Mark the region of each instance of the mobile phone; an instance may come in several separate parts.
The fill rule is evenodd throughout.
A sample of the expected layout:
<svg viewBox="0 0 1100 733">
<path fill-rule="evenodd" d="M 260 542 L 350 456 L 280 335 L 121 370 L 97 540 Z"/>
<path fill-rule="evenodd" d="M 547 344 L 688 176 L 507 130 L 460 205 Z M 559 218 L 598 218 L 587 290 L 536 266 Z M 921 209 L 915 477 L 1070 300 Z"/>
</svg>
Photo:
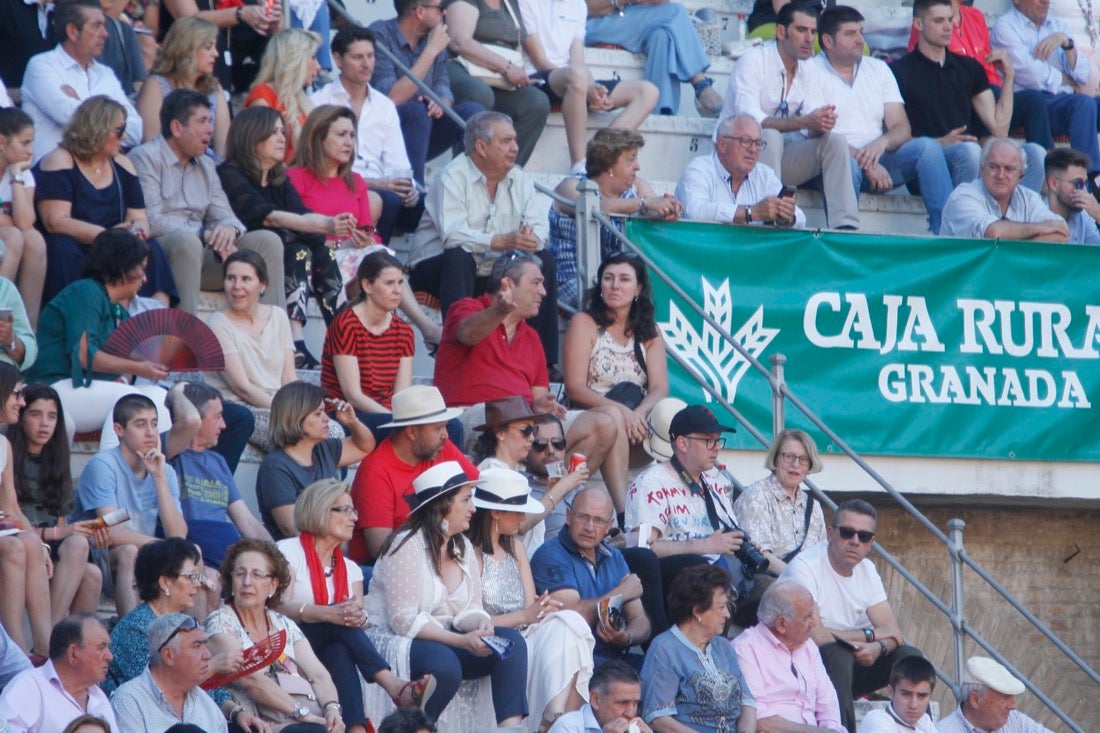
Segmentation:
<svg viewBox="0 0 1100 733">
<path fill-rule="evenodd" d="M 784 186 L 779 194 L 779 198 L 791 198 L 795 197 L 796 192 L 796 188 L 791 186 Z"/>
<path fill-rule="evenodd" d="M 855 652 L 859 650 L 858 645 L 846 639 L 845 639 L 834 633 L 832 635 L 838 645 L 852 652 Z"/>
<path fill-rule="evenodd" d="M 482 640 L 499 659 L 504 659 L 510 654 L 515 643 L 508 638 L 496 635 L 482 637 Z"/>
<path fill-rule="evenodd" d="M 13 313 L 12 309 L 8 308 L 0 308 L 0 320 L 5 321 L 9 321 L 13 320 Z"/>
</svg>

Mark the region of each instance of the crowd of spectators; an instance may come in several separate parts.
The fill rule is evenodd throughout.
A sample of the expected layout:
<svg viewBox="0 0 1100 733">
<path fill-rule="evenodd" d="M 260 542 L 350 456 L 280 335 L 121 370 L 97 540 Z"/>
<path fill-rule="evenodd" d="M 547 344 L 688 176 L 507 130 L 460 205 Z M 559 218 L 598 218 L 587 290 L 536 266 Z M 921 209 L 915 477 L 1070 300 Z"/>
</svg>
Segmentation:
<svg viewBox="0 0 1100 733">
<path fill-rule="evenodd" d="M 854 698 L 885 687 L 890 702 L 859 730 L 935 730 L 927 713 L 936 672 L 907 638 L 869 555 L 879 519 L 872 504 L 850 499 L 829 517 L 803 482 L 823 465 L 807 432 L 781 431 L 765 457 L 766 475 L 744 489 L 717 461 L 730 429 L 706 407 L 669 398 L 668 366 L 645 264 L 618 244 L 622 216 L 804 228 L 796 186 L 822 189 L 830 227 L 859 229 L 859 194 L 908 187 L 923 198 L 932 234 L 1099 243 L 1100 204 L 1091 192 L 1100 167 L 1092 63 L 1043 0 L 1021 0 L 992 26 L 955 0 L 914 0 L 911 52 L 891 65 L 866 54 L 859 11 L 802 0 L 769 3 L 775 38 L 742 54 L 722 99 L 687 11 L 678 3 L 623 0 L 395 0 L 396 18 L 331 33 L 327 3 L 133 2 L 0 0 L 0 42 L 13 41 L 0 73 L 15 92 L 0 103 L 0 476 L 0 731 L 284 731 L 290 733 L 463 730 L 598 731 L 856 731 Z M 225 368 L 173 386 L 164 363 L 109 354 L 102 346 L 127 318 L 161 307 L 199 313 L 201 290 L 223 290 L 226 301 L 208 320 Z M 671 194 L 639 176 L 640 126 L 650 114 L 677 114 L 684 82 L 715 125 L 714 152 L 691 161 Z M 599 231 L 600 265 L 591 283 L 579 282 L 576 210 L 564 202 L 542 209 L 527 163 L 554 107 L 562 111 L 570 175 L 556 189 L 566 200 L 595 189 L 601 210 L 617 218 Z M 938 730 L 1043 730 L 1011 709 L 1024 686 L 991 659 L 971 658 L 961 706 Z M 646 55 L 644 80 L 595 80 L 584 59 L 584 45 L 612 44 Z M 414 326 L 435 358 L 434 385 L 413 384 Z M 303 332 L 313 298 L 327 327 L 320 359 L 308 352 Z M 254 487 L 237 486 L 235 470 L 249 442 L 264 454 Z M 73 436 L 98 432 L 101 450 L 73 477 Z M 413 290 L 439 299 L 442 328 L 422 313 Z M 437 97 L 426 96 L 377 44 L 384 43 Z M 588 140 L 589 112 L 619 111 Z M 559 354 L 559 302 L 575 310 Z M 413 241 L 407 263 L 387 245 L 401 232 Z M 455 155 L 427 180 L 427 162 L 449 149 Z M 317 369 L 319 385 L 300 380 L 299 369 Z"/>
</svg>

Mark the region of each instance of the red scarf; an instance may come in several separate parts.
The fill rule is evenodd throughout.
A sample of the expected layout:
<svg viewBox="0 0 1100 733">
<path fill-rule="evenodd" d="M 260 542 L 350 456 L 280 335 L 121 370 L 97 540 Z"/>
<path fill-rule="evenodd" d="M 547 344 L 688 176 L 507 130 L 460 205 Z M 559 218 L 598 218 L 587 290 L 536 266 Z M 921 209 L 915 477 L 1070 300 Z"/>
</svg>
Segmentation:
<svg viewBox="0 0 1100 733">
<path fill-rule="evenodd" d="M 328 593 L 325 575 L 320 558 L 316 549 L 314 539 L 310 533 L 302 532 L 299 536 L 304 552 L 312 588 L 314 603 L 321 605 L 329 605 Z M 341 549 L 338 545 L 333 552 L 333 563 L 334 605 L 350 598 L 349 586 L 346 567 Z"/>
</svg>

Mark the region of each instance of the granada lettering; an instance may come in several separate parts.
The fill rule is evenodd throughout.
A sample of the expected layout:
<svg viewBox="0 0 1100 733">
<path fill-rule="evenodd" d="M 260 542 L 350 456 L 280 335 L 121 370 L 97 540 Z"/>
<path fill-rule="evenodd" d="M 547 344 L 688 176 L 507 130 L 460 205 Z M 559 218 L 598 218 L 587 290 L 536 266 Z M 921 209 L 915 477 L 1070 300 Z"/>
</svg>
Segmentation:
<svg viewBox="0 0 1100 733">
<path fill-rule="evenodd" d="M 1054 406 L 1063 409 L 1088 409 L 1091 404 L 1076 371 L 1064 371 L 1054 374 L 1045 370 L 964 366 L 961 372 L 953 365 L 932 366 L 921 364 L 895 364 L 885 365 L 879 372 L 878 387 L 883 397 L 890 402 L 979 405 L 1044 408 Z"/>
</svg>

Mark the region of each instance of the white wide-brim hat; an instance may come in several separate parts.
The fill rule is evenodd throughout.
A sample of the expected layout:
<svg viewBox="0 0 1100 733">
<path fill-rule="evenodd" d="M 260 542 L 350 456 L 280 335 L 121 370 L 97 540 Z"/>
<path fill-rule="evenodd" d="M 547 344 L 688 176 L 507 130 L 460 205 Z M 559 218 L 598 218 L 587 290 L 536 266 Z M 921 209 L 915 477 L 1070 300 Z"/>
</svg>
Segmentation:
<svg viewBox="0 0 1100 733">
<path fill-rule="evenodd" d="M 673 455 L 672 447 L 669 438 L 669 428 L 672 418 L 687 406 L 686 402 L 677 398 L 667 397 L 658 402 L 652 409 L 647 420 L 648 434 L 642 444 L 645 451 L 653 458 L 658 461 L 669 461 Z"/>
<path fill-rule="evenodd" d="M 517 471 L 504 468 L 491 468 L 481 471 L 474 497 L 474 505 L 480 509 L 506 511 L 533 514 L 540 514 L 546 511 L 545 505 L 530 495 L 530 486 L 526 478 Z"/>
<path fill-rule="evenodd" d="M 477 485 L 480 479 L 469 479 L 460 464 L 456 461 L 446 461 L 431 467 L 418 476 L 413 482 L 413 494 L 404 496 L 405 501 L 410 505 L 410 515 L 431 501 L 439 497 L 457 490 L 468 485 Z"/>
<path fill-rule="evenodd" d="M 461 408 L 448 408 L 439 390 L 432 385 L 411 385 L 393 395 L 391 403 L 392 420 L 378 427 L 391 428 L 446 422 L 460 415 L 465 411 Z"/>
</svg>

